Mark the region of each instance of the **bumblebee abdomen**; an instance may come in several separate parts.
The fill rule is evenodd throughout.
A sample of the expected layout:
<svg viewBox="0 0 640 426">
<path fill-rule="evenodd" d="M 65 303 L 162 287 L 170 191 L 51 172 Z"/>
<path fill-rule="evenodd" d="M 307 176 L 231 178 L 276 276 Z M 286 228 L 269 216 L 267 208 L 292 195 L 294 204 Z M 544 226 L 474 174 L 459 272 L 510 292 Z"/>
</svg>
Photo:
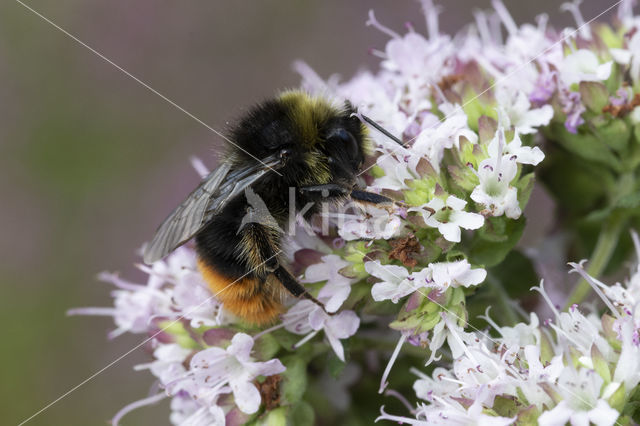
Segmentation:
<svg viewBox="0 0 640 426">
<path fill-rule="evenodd" d="M 251 323 L 258 325 L 264 325 L 275 322 L 279 314 L 283 313 L 282 296 L 278 288 L 274 288 L 268 281 L 262 282 L 259 278 L 249 275 L 242 278 L 234 278 L 221 273 L 201 258 L 198 258 L 198 267 L 209 287 L 217 299 L 221 301 L 225 309 Z"/>
</svg>

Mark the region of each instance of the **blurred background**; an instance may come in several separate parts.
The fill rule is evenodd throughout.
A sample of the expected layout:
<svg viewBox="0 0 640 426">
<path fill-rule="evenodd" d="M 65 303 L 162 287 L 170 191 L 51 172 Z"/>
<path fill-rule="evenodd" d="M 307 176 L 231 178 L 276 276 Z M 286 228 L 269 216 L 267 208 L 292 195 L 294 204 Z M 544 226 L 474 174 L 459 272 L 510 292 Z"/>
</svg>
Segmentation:
<svg viewBox="0 0 640 426">
<path fill-rule="evenodd" d="M 135 253 L 169 211 L 199 182 L 188 161 L 194 154 L 213 167 L 219 139 L 212 132 L 76 42 L 14 0 L 0 4 L 0 289 L 0 329 L 3 343 L 0 353 L 0 424 L 18 424 L 141 342 L 144 336 L 125 335 L 108 342 L 106 332 L 114 327 L 110 317 L 66 317 L 67 308 L 110 305 L 110 285 L 96 281 L 95 275 L 102 270 L 116 271 L 133 280 L 142 278 L 132 265 L 140 260 Z M 296 59 L 306 60 L 323 78 L 338 72 L 347 80 L 360 68 L 376 69 L 378 60 L 368 54 L 369 47 L 383 48 L 388 37 L 365 25 L 368 9 L 374 9 L 380 22 L 402 33 L 405 21 L 412 21 L 418 31 L 424 32 L 424 20 L 417 0 L 300 1 L 290 0 L 178 2 L 153 1 L 31 0 L 27 4 L 214 128 L 220 129 L 249 105 L 300 83 L 290 64 Z M 144 351 L 139 349 L 29 421 L 29 425 L 103 425 L 125 404 L 147 395 L 153 378 L 148 372 L 132 372 L 133 365 L 148 361 Z M 558 11 L 558 0 L 506 1 L 517 23 L 531 22 L 538 13 L 548 12 L 554 26 L 574 25 L 572 17 Z M 472 10 L 490 7 L 490 0 L 446 0 L 440 28 L 453 33 L 472 20 Z M 125 418 L 124 425 L 168 425 L 168 406 L 140 410 Z M 593 18 L 615 1 L 587 0 L 581 6 L 586 19 Z"/>
</svg>

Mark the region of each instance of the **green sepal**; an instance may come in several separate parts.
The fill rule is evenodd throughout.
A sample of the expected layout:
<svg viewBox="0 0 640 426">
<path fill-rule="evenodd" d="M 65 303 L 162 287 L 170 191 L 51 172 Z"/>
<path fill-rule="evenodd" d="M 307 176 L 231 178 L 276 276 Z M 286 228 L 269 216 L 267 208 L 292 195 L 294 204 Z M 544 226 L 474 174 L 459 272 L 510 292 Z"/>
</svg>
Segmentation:
<svg viewBox="0 0 640 426">
<path fill-rule="evenodd" d="M 520 404 L 516 397 L 509 396 L 505 396 L 499 395 L 495 397 L 494 402 L 492 408 L 497 415 L 501 417 L 507 417 L 511 418 L 516 416 L 519 412 Z"/>
<path fill-rule="evenodd" d="M 609 102 L 609 92 L 605 85 L 599 82 L 584 81 L 579 83 L 579 90 L 583 104 L 591 111 L 597 114 L 602 114 L 602 110 Z"/>
<path fill-rule="evenodd" d="M 622 410 L 622 414 L 628 416 L 632 418 L 635 423 L 640 423 L 640 386 L 636 386 L 633 390 L 630 391 L 630 394 Z"/>
<path fill-rule="evenodd" d="M 311 405 L 305 401 L 299 401 L 298 403 L 289 408 L 289 415 L 287 421 L 287 426 L 313 426 L 315 423 L 315 413 Z"/>
<path fill-rule="evenodd" d="M 386 175 L 384 171 L 380 166 L 376 164 L 377 165 L 372 166 L 369 170 L 370 175 L 374 177 L 375 178 L 380 178 Z"/>
<path fill-rule="evenodd" d="M 287 426 L 287 415 L 288 407 L 279 407 L 274 409 L 267 412 L 264 418 L 255 423 L 256 425 L 265 426 Z"/>
<path fill-rule="evenodd" d="M 594 343 L 591 348 L 591 359 L 593 364 L 593 368 L 604 381 L 604 385 L 608 385 L 612 379 L 610 370 L 608 365 L 602 354 Z"/>
<path fill-rule="evenodd" d="M 273 358 L 280 348 L 280 345 L 276 339 L 271 333 L 266 333 L 268 334 L 264 334 L 255 340 L 253 350 L 257 358 L 263 360 L 267 360 Z"/>
<path fill-rule="evenodd" d="M 538 423 L 537 420 L 540 415 L 540 410 L 534 405 L 533 405 L 521 410 L 517 414 L 517 419 L 515 424 L 522 425 L 534 425 Z"/>
<path fill-rule="evenodd" d="M 518 200 L 520 208 L 523 212 L 528 202 L 535 184 L 535 176 L 533 172 L 531 172 L 521 177 L 518 181 L 515 186 L 517 190 L 518 194 Z"/>
<path fill-rule="evenodd" d="M 616 390 L 607 400 L 610 406 L 616 410 L 622 412 L 625 406 L 627 398 L 626 395 L 626 391 L 624 383 L 620 383 L 619 387 Z"/>
</svg>

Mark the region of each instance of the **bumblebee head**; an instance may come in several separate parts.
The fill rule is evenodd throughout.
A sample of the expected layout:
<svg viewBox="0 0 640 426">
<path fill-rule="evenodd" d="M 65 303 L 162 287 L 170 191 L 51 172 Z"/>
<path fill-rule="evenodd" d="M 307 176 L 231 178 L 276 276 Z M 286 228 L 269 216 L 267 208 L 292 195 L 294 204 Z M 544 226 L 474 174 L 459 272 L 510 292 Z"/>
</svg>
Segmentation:
<svg viewBox="0 0 640 426">
<path fill-rule="evenodd" d="M 231 136 L 240 149 L 233 148 L 237 155 L 248 161 L 248 157 L 263 158 L 285 149 L 289 158 L 281 173 L 289 185 L 294 186 L 324 184 L 331 182 L 337 182 L 347 185 L 355 184 L 355 179 L 364 162 L 367 149 L 366 128 L 354 114 L 355 110 L 351 104 L 347 103 L 341 107 L 333 105 L 324 98 L 311 96 L 301 91 L 288 91 L 273 99 L 259 104 L 249 111 L 233 130 Z"/>
</svg>

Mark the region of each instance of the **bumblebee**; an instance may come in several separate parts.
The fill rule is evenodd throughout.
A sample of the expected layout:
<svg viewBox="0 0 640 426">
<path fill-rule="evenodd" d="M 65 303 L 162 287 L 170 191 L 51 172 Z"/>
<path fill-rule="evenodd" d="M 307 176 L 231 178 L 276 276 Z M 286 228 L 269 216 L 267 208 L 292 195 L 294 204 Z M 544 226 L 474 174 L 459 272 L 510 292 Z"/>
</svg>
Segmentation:
<svg viewBox="0 0 640 426">
<path fill-rule="evenodd" d="M 394 202 L 390 198 L 356 189 L 356 182 L 367 152 L 366 127 L 355 114 L 355 108 L 348 103 L 339 109 L 323 98 L 311 96 L 301 91 L 289 91 L 251 108 L 230 131 L 230 138 L 221 164 L 201 182 L 158 228 L 154 237 L 144 250 L 144 263 L 153 263 L 194 237 L 199 269 L 210 288 L 226 309 L 249 323 L 261 325 L 273 322 L 283 310 L 283 301 L 287 292 L 294 296 L 307 298 L 322 306 L 294 277 L 283 265 L 281 246 L 284 232 L 292 216 L 289 211 L 289 187 L 296 191 L 294 211 L 299 212 L 306 206 L 303 214 L 306 219 L 320 210 L 320 202 L 338 202 L 349 199 L 361 202 L 387 205 Z M 269 220 L 251 220 L 264 209 Z M 391 137 L 387 132 L 367 118 L 368 122 Z"/>
</svg>

